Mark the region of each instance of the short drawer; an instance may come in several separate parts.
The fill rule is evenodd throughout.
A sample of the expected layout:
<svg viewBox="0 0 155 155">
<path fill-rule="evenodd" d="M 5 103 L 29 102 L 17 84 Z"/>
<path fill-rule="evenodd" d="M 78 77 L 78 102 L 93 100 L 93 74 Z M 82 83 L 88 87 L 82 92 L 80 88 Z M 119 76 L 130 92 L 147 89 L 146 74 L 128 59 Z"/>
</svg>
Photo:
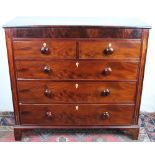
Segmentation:
<svg viewBox="0 0 155 155">
<path fill-rule="evenodd" d="M 62 105 L 56 104 L 52 105 L 21 105 L 20 108 L 20 114 L 21 124 L 26 125 L 53 125 L 57 126 L 74 125 L 125 125 L 129 125 L 133 124 L 133 122 L 134 106 L 130 105 L 102 105 L 98 104 L 88 105 L 87 104 L 79 105 L 76 104 L 72 105 L 68 104 L 69 105 L 60 104 Z"/>
<path fill-rule="evenodd" d="M 52 104 L 56 102 L 61 103 L 112 103 L 116 104 L 123 103 L 134 103 L 136 90 L 136 83 L 134 82 L 55 82 L 27 81 L 18 81 L 17 84 L 18 90 L 18 94 L 19 102 L 24 103 L 33 103 L 31 104 L 40 103 L 44 104 L 47 103 Z"/>
<path fill-rule="evenodd" d="M 79 54 L 81 59 L 128 59 L 132 58 L 135 59 L 139 59 L 140 55 L 140 52 L 141 40 L 123 40 L 109 39 L 111 40 L 105 39 L 107 40 L 91 41 L 80 41 L 79 44 L 79 50 L 80 54 Z"/>
<path fill-rule="evenodd" d="M 13 43 L 14 49 L 14 53 L 15 59 L 30 59 L 45 58 L 62 59 L 74 59 L 76 55 L 76 43 L 75 41 L 63 40 L 26 40 L 28 41 L 24 40 L 26 41 L 14 41 Z"/>
<path fill-rule="evenodd" d="M 65 61 L 15 61 L 17 78 L 20 79 L 41 79 L 62 80 L 74 80 L 72 79 L 81 80 L 135 80 L 137 79 L 138 71 L 138 62 L 115 62 L 111 61 L 111 62 L 92 60 L 94 61 L 74 61 L 69 60 Z"/>
</svg>

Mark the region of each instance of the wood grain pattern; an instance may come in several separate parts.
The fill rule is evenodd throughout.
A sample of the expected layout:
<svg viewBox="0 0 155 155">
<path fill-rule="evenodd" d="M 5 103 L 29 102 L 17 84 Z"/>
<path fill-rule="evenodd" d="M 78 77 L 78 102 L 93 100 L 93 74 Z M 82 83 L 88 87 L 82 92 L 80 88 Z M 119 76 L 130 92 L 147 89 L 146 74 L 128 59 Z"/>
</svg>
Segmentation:
<svg viewBox="0 0 155 155">
<path fill-rule="evenodd" d="M 135 80 L 137 79 L 138 71 L 138 62 L 127 62 L 107 61 L 99 61 L 95 60 L 89 61 L 76 61 L 69 60 L 67 61 L 17 61 L 15 62 L 16 66 L 16 71 L 18 80 L 19 79 L 41 79 L 62 80 L 90 80 Z M 110 75 L 105 75 L 105 68 L 110 67 L 112 71 Z M 45 74 L 44 69 L 47 65 L 50 69 L 50 73 L 46 73 Z M 76 65 L 77 62 L 79 63 L 78 68 Z"/>
<path fill-rule="evenodd" d="M 13 43 L 14 49 L 14 53 L 15 59 L 22 58 L 28 58 L 26 59 L 33 58 L 44 58 L 42 59 L 49 57 L 49 58 L 68 59 L 75 59 L 76 53 L 76 42 L 74 41 L 60 40 L 62 41 L 50 40 L 39 40 L 35 41 L 36 40 L 32 41 L 14 41 Z M 46 43 L 48 48 L 48 54 L 42 54 L 41 51 L 42 46 L 43 48 L 43 43 Z"/>
<path fill-rule="evenodd" d="M 72 103 L 76 103 L 74 102 L 81 103 L 88 103 L 86 102 L 93 103 L 107 103 L 112 102 L 116 104 L 124 102 L 132 102 L 135 100 L 136 84 L 135 82 L 75 82 L 40 82 L 32 81 L 34 82 L 28 81 L 18 81 L 18 90 L 19 102 L 24 103 L 52 103 L 56 102 L 65 103 L 63 102 Z M 107 89 L 111 90 L 109 96 L 105 96 L 104 97 L 103 92 L 106 88 Z M 43 95 L 46 89 L 50 91 L 51 95 L 47 97 L 47 96 Z M 76 84 L 78 84 L 78 88 L 76 88 Z"/>
<path fill-rule="evenodd" d="M 118 59 L 135 58 L 139 59 L 140 53 L 141 41 L 139 40 L 117 40 L 107 39 L 104 41 L 80 41 L 79 46 L 80 51 L 80 55 L 79 53 L 81 59 L 85 59 L 89 58 L 96 59 L 96 58 L 101 59 L 101 58 L 108 59 L 112 59 L 116 58 Z M 108 55 L 104 53 L 104 51 L 108 46 L 109 43 L 111 43 L 111 45 L 114 50 L 113 54 Z"/>
<path fill-rule="evenodd" d="M 149 30 L 145 29 L 147 30 L 143 30 L 143 34 L 141 48 L 141 63 L 139 65 L 139 76 L 137 86 L 137 93 L 136 98 L 135 113 L 135 117 L 134 115 L 135 120 L 135 124 L 138 124 L 139 112 L 140 110 L 141 98 L 143 86 L 144 73 L 145 69 L 146 56 L 147 52 L 147 47 L 149 34 Z"/>
<path fill-rule="evenodd" d="M 120 105 L 116 106 L 112 105 L 98 105 L 100 104 L 91 105 L 83 104 L 85 105 L 66 105 L 62 104 L 62 105 L 55 104 L 53 105 L 21 105 L 20 107 L 21 119 L 21 123 L 26 125 L 61 125 L 59 126 L 66 125 L 82 125 L 80 126 L 87 125 L 131 125 L 133 122 L 133 115 L 134 109 L 132 105 Z M 109 114 L 109 118 L 107 119 L 103 119 L 102 116 L 104 112 L 108 112 Z M 51 117 L 47 117 L 46 114 L 47 112 L 51 112 Z M 78 108 L 80 109 L 76 110 L 76 106 L 80 107 Z"/>
<path fill-rule="evenodd" d="M 13 55 L 12 42 L 11 30 L 9 29 L 5 29 L 6 44 L 7 48 L 8 61 L 9 65 L 9 70 L 11 85 L 12 94 L 13 104 L 15 115 L 15 121 L 16 125 L 19 125 L 20 123 L 20 117 L 18 103 L 17 89 L 16 80 L 16 75 L 14 67 L 14 59 Z"/>
<path fill-rule="evenodd" d="M 12 29 L 13 38 L 123 38 L 136 39 L 141 38 L 142 33 L 142 29 L 135 28 L 135 29 L 116 28 L 102 27 L 73 27 L 68 27 L 64 26 L 66 27 L 56 27 L 40 28 L 42 27 L 36 28 L 12 28 L 11 31 Z"/>
<path fill-rule="evenodd" d="M 140 130 L 138 126 L 137 128 L 128 128 L 124 130 L 127 131 L 127 134 L 132 137 L 133 140 L 137 140 L 138 139 Z"/>
<path fill-rule="evenodd" d="M 18 128 L 14 128 L 14 133 L 15 141 L 20 141 L 22 137 L 22 129 Z"/>
</svg>

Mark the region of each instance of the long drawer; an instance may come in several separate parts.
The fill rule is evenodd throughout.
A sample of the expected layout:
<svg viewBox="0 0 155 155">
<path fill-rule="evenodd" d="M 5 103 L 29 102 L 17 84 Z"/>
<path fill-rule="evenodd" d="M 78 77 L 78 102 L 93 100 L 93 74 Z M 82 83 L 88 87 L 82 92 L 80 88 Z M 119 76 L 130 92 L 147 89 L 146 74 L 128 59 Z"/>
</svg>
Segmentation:
<svg viewBox="0 0 155 155">
<path fill-rule="evenodd" d="M 54 125 L 58 126 L 73 125 L 129 125 L 133 124 L 134 105 L 104 105 L 96 104 L 90 105 L 84 104 L 80 105 L 74 104 L 75 105 L 68 104 L 63 105 L 65 104 L 57 105 L 59 104 L 55 104 L 53 105 L 22 105 L 20 106 L 21 124 L 28 125 Z"/>
<path fill-rule="evenodd" d="M 56 82 L 26 81 L 18 81 L 17 85 L 19 102 L 24 103 L 44 103 L 42 104 L 48 103 L 52 104 L 56 102 L 63 103 L 67 102 L 68 103 L 113 103 L 117 104 L 122 103 L 129 103 L 127 102 L 133 103 L 135 99 L 136 87 L 136 83 L 134 82 Z"/>
<path fill-rule="evenodd" d="M 17 61 L 15 62 L 16 68 L 17 78 L 32 79 L 42 79 L 63 80 L 74 80 L 72 79 L 81 80 L 135 80 L 137 79 L 138 69 L 138 62 L 131 62 L 101 61 L 94 60 L 92 61 L 76 61 L 69 60 L 65 61 Z"/>
</svg>

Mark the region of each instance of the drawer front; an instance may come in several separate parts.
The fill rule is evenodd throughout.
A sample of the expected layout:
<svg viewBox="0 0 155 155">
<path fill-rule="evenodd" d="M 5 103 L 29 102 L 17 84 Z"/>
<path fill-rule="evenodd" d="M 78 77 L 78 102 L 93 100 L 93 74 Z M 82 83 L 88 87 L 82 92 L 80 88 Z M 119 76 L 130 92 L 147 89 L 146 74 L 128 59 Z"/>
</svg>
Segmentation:
<svg viewBox="0 0 155 155">
<path fill-rule="evenodd" d="M 63 40 L 64 41 L 52 40 L 53 41 L 49 40 L 32 40 L 28 41 L 15 41 L 13 42 L 14 50 L 15 59 L 20 59 L 24 58 L 29 59 L 45 58 L 62 59 L 74 59 L 76 55 L 76 43 L 75 41 L 71 41 Z"/>
<path fill-rule="evenodd" d="M 66 60 L 68 61 L 38 61 L 40 62 L 34 61 L 15 61 L 16 67 L 17 78 L 32 79 L 42 79 L 63 80 L 70 80 L 74 79 L 79 80 L 135 80 L 137 79 L 138 67 L 138 63 L 136 62 L 114 62 L 98 61 L 92 60 L 94 61 L 81 61 L 75 62 L 77 61 L 72 61 Z"/>
<path fill-rule="evenodd" d="M 103 41 L 81 41 L 79 44 L 80 54 L 79 54 L 81 59 L 128 59 L 130 58 L 139 59 L 140 53 L 141 40 L 105 40 Z"/>
<path fill-rule="evenodd" d="M 19 102 L 24 103 L 49 103 L 51 104 L 55 102 L 64 103 L 83 103 L 81 102 L 88 103 L 113 103 L 118 104 L 123 102 L 124 103 L 129 103 L 127 102 L 133 103 L 135 99 L 136 87 L 136 83 L 134 82 L 76 82 L 52 82 L 22 81 L 18 81 L 17 85 L 18 87 L 18 94 Z"/>
<path fill-rule="evenodd" d="M 81 105 L 75 105 L 67 104 L 69 105 L 60 104 L 62 105 L 55 104 L 53 105 L 22 105 L 20 106 L 21 124 L 48 125 L 64 126 L 67 125 L 128 125 L 133 124 L 133 118 L 134 106 L 130 105 L 99 105 L 101 104 L 89 105 L 85 104 Z"/>
</svg>

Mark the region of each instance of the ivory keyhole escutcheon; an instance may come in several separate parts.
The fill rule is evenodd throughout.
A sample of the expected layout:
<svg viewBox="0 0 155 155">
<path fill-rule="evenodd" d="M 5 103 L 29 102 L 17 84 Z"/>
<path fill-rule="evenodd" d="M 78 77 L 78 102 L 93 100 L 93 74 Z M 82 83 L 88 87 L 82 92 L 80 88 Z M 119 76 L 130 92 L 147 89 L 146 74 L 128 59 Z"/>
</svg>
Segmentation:
<svg viewBox="0 0 155 155">
<path fill-rule="evenodd" d="M 75 86 L 76 90 L 77 88 L 78 90 L 79 84 L 76 83 Z"/>
<path fill-rule="evenodd" d="M 75 106 L 76 111 L 78 111 L 79 107 L 80 106 Z"/>
<path fill-rule="evenodd" d="M 76 66 L 78 69 L 79 65 L 79 62 L 76 62 Z"/>
</svg>

